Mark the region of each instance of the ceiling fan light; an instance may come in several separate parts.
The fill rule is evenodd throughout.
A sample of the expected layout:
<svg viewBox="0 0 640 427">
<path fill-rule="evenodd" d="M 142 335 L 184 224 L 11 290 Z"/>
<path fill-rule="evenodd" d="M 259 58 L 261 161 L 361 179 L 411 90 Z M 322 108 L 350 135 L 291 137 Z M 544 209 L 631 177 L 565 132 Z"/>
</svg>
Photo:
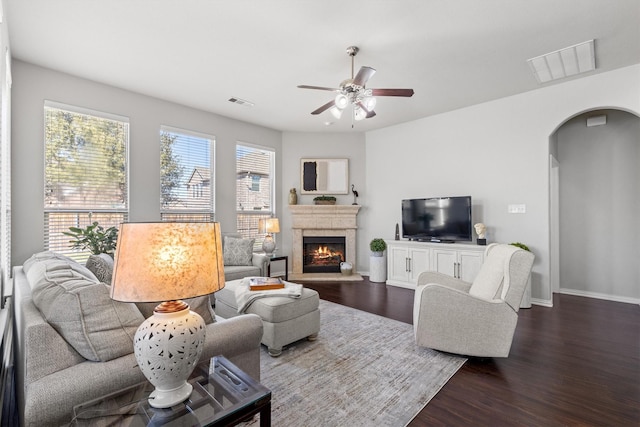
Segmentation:
<svg viewBox="0 0 640 427">
<path fill-rule="evenodd" d="M 377 103 L 377 101 L 375 97 L 365 97 L 362 102 L 366 110 L 371 111 L 374 109 Z"/>
<path fill-rule="evenodd" d="M 360 121 L 365 119 L 367 115 L 367 113 L 361 108 L 357 106 L 355 106 L 354 111 L 354 117 L 356 121 Z"/>
<path fill-rule="evenodd" d="M 329 110 L 333 116 L 337 119 L 340 119 L 343 111 L 335 106 L 333 108 L 332 106 Z"/>
<path fill-rule="evenodd" d="M 349 100 L 344 94 L 339 93 L 336 97 L 335 100 L 335 106 L 339 109 L 341 110 L 347 107 Z"/>
</svg>

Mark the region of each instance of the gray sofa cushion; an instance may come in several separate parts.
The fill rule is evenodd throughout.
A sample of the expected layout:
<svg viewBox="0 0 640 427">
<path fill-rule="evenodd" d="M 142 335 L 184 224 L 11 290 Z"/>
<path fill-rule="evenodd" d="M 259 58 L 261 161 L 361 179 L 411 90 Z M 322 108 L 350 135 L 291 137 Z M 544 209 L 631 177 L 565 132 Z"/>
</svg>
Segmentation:
<svg viewBox="0 0 640 427">
<path fill-rule="evenodd" d="M 225 235 L 223 249 L 224 265 L 227 266 L 249 266 L 253 265 L 252 261 L 253 255 L 253 246 L 256 239 L 242 238 L 236 238 Z"/>
<path fill-rule="evenodd" d="M 103 254 L 96 255 L 90 255 L 86 262 L 86 266 L 96 277 L 99 281 L 107 284 L 111 284 L 114 265 L 114 259 L 108 254 Z"/>
<path fill-rule="evenodd" d="M 138 327 L 144 320 L 140 312 L 134 304 L 115 301 L 110 298 L 107 284 L 99 282 L 91 272 L 83 266 L 67 258 L 48 252 L 35 255 L 24 263 L 24 269 L 31 288 L 33 301 L 43 316 L 73 348 L 85 358 L 92 361 L 107 361 L 131 353 L 133 345 L 133 338 Z"/>
</svg>

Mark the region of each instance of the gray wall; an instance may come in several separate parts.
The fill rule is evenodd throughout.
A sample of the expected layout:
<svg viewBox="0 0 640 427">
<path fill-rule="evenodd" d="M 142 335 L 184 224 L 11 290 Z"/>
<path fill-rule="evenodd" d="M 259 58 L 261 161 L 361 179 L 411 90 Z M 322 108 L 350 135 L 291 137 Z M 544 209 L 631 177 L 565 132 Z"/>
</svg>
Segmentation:
<svg viewBox="0 0 640 427">
<path fill-rule="evenodd" d="M 64 74 L 19 61 L 13 61 L 12 119 L 12 211 L 12 265 L 20 264 L 33 253 L 43 249 L 44 218 L 43 209 L 44 158 L 43 149 L 44 122 L 43 113 L 44 101 L 48 100 L 130 117 L 130 221 L 160 220 L 160 194 L 159 131 L 161 124 L 213 135 L 216 141 L 216 201 L 216 218 L 221 224 L 223 231 L 236 231 L 235 196 L 235 145 L 239 141 L 276 148 L 276 165 L 281 163 L 281 132 L 212 114 Z M 276 195 L 281 193 L 279 169 L 276 175 Z M 279 210 L 279 199 L 275 210 Z"/>
<path fill-rule="evenodd" d="M 612 110 L 601 110 L 583 114 L 568 121 L 557 132 L 557 145 L 559 166 L 560 214 L 560 291 L 591 296 L 613 295 L 635 299 L 640 298 L 640 229 L 637 224 L 640 206 L 640 118 L 627 112 Z M 595 127 L 586 127 L 587 117 L 606 113 L 608 124 Z"/>
<path fill-rule="evenodd" d="M 537 90 L 367 133 L 366 138 L 366 180 L 369 191 L 367 206 L 372 213 L 369 233 L 393 239 L 393 228 L 401 219 L 400 202 L 403 198 L 458 195 L 472 195 L 474 202 L 474 220 L 484 222 L 488 228 L 487 238 L 492 242 L 522 242 L 529 245 L 536 257 L 532 277 L 532 301 L 538 304 L 552 305 L 550 278 L 549 164 L 550 138 L 561 124 L 578 113 L 608 106 L 613 106 L 640 114 L 640 64 L 606 73 L 602 73 L 549 86 L 544 86 Z M 526 214 L 508 214 L 508 204 L 526 204 Z"/>
</svg>

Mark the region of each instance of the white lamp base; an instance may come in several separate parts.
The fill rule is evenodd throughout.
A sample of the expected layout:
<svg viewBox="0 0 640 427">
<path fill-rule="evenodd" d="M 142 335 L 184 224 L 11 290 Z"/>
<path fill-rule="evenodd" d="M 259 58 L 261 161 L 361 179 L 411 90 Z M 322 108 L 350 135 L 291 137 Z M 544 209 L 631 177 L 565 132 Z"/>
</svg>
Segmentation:
<svg viewBox="0 0 640 427">
<path fill-rule="evenodd" d="M 157 307 L 153 315 L 142 323 L 135 334 L 134 343 L 135 356 L 139 366 L 145 376 L 155 387 L 149 398 L 149 406 L 156 408 L 167 408 L 182 402 L 190 396 L 193 387 L 186 381 L 198 362 L 203 350 L 206 330 L 204 321 L 200 315 L 189 310 L 189 306 L 180 301 L 186 308 L 172 312 L 158 312 L 162 304 Z"/>
<path fill-rule="evenodd" d="M 263 241 L 262 248 L 266 255 L 271 256 L 272 256 L 276 248 L 276 244 L 271 234 L 266 234 L 265 238 Z"/>
</svg>

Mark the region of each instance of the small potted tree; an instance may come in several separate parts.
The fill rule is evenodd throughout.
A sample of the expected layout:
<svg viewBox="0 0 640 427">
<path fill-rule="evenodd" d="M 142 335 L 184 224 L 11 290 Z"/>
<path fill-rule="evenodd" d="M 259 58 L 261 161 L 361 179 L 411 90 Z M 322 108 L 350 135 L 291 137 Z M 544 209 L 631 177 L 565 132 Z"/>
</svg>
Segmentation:
<svg viewBox="0 0 640 427">
<path fill-rule="evenodd" d="M 375 238 L 371 240 L 370 245 L 370 249 L 372 253 L 372 256 L 377 257 L 382 257 L 384 252 L 385 251 L 387 246 L 385 241 L 383 239 L 379 238 Z"/>
<path fill-rule="evenodd" d="M 370 243 L 371 256 L 370 257 L 370 275 L 369 280 L 372 282 L 386 282 L 386 257 L 384 257 L 384 252 L 387 247 L 386 242 L 380 238 L 373 238 Z"/>
</svg>

